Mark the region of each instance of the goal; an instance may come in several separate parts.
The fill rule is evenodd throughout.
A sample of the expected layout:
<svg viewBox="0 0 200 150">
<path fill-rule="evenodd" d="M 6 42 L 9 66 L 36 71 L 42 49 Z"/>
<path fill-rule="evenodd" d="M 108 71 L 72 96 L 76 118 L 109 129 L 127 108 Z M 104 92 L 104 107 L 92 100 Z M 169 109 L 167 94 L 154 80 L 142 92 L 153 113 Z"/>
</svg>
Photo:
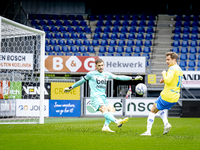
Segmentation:
<svg viewBox="0 0 200 150">
<path fill-rule="evenodd" d="M 0 124 L 34 124 L 38 123 L 43 124 L 44 122 L 44 112 L 46 105 L 44 108 L 44 68 L 45 46 L 45 32 L 26 26 L 5 18 L 0 16 L 0 75 Z"/>
</svg>

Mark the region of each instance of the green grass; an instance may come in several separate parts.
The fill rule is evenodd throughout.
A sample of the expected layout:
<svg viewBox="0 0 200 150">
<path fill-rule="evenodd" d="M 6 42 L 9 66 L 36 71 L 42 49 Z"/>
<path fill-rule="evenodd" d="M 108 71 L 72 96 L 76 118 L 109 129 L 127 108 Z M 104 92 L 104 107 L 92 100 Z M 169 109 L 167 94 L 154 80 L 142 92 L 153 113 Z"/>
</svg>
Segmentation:
<svg viewBox="0 0 200 150">
<path fill-rule="evenodd" d="M 84 149 L 95 150 L 102 149 L 104 150 L 109 149 L 115 150 L 126 149 L 124 150 L 133 149 L 138 149 L 142 150 L 144 149 L 153 150 L 157 149 L 158 150 L 164 149 L 168 150 L 170 149 L 174 150 L 181 149 L 181 150 L 188 149 L 195 149 L 195 150 L 200 148 L 200 118 L 169 118 L 169 121 L 173 126 L 170 132 L 166 135 L 162 135 L 163 131 L 163 124 L 161 118 L 156 118 L 152 130 L 152 137 L 144 137 L 138 136 L 146 130 L 146 118 L 132 118 L 125 124 L 120 129 L 113 123 L 110 124 L 110 128 L 117 132 L 113 133 L 105 133 L 100 131 L 104 123 L 104 118 L 49 118 L 45 120 L 45 124 L 23 125 L 0 125 L 0 149 L 5 150 L 10 149 L 14 150 L 19 149 L 40 150 L 44 150 L 48 149 L 53 150 L 66 149 L 64 150 Z"/>
</svg>

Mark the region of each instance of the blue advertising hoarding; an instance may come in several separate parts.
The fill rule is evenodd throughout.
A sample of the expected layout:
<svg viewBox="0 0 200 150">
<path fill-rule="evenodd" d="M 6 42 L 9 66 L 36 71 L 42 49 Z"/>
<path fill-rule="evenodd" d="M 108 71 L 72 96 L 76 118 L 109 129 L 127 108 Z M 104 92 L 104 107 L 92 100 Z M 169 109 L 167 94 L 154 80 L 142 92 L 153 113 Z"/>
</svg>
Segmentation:
<svg viewBox="0 0 200 150">
<path fill-rule="evenodd" d="M 81 101 L 79 100 L 49 100 L 49 117 L 80 117 L 81 115 Z"/>
</svg>

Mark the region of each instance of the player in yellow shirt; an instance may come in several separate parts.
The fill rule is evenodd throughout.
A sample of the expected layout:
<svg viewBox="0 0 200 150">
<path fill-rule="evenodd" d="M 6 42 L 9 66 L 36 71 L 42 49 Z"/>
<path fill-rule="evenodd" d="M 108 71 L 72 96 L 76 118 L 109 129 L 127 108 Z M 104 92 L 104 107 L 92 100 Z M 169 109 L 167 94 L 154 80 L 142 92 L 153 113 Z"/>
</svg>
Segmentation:
<svg viewBox="0 0 200 150">
<path fill-rule="evenodd" d="M 169 123 L 167 117 L 167 115 L 165 109 L 169 109 L 176 104 L 179 99 L 180 95 L 180 90 L 182 82 L 183 73 L 181 69 L 178 65 L 177 62 L 178 56 L 176 53 L 172 52 L 167 52 L 166 55 L 166 62 L 169 68 L 167 72 L 165 70 L 161 73 L 163 77 L 164 78 L 160 80 L 160 83 L 164 83 L 165 84 L 164 88 L 161 93 L 157 100 L 155 102 L 148 117 L 147 122 L 147 131 L 140 135 L 143 136 L 151 136 L 151 130 L 154 120 L 156 113 L 158 112 L 160 116 L 163 121 L 164 125 L 164 130 L 163 134 L 167 134 L 170 130 L 172 127 Z"/>
</svg>

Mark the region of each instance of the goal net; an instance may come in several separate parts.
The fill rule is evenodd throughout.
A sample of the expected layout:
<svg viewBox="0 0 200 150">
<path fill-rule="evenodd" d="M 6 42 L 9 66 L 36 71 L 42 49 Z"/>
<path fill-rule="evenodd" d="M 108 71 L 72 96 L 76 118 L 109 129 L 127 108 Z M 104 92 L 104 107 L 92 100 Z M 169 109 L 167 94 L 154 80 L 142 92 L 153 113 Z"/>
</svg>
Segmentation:
<svg viewBox="0 0 200 150">
<path fill-rule="evenodd" d="M 44 101 L 44 57 L 45 53 L 44 49 L 45 45 L 45 32 L 23 25 L 0 16 L 0 42 L 1 40 L 0 49 L 0 124 L 15 124 L 44 123 L 44 110 L 46 109 L 44 106 L 45 102 Z"/>
</svg>

